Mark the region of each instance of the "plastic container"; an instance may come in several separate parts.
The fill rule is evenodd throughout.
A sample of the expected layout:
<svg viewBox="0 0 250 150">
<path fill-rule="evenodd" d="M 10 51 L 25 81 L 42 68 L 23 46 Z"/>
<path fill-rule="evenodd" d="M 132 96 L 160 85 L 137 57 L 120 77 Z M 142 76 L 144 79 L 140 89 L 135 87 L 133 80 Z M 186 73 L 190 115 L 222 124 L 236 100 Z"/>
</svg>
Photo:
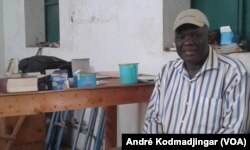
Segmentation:
<svg viewBox="0 0 250 150">
<path fill-rule="evenodd" d="M 80 72 L 78 73 L 73 75 L 73 77 L 74 87 L 81 88 L 92 87 L 96 87 L 96 73 L 86 73 Z"/>
<path fill-rule="evenodd" d="M 134 84 L 138 83 L 138 63 L 128 63 L 126 64 L 119 64 L 120 81 L 121 84 Z"/>
</svg>

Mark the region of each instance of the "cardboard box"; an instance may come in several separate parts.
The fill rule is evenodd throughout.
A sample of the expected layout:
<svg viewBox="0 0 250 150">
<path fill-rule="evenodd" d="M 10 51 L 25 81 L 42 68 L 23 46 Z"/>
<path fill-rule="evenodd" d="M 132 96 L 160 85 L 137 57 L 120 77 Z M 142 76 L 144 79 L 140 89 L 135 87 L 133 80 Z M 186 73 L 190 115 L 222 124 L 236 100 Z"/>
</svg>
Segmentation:
<svg viewBox="0 0 250 150">
<path fill-rule="evenodd" d="M 74 85 L 74 87 L 81 88 L 92 87 L 96 87 L 96 73 L 90 73 L 80 72 L 78 73 L 73 75 Z"/>
<path fill-rule="evenodd" d="M 220 44 L 223 45 L 233 43 L 233 39 L 234 35 L 232 31 L 231 30 L 230 26 L 224 26 L 220 28 L 221 37 L 220 42 Z"/>
<path fill-rule="evenodd" d="M 51 75 L 50 79 L 51 79 L 52 86 L 52 90 L 61 90 L 67 88 L 69 88 L 68 77 L 67 70 L 57 70 Z"/>
</svg>

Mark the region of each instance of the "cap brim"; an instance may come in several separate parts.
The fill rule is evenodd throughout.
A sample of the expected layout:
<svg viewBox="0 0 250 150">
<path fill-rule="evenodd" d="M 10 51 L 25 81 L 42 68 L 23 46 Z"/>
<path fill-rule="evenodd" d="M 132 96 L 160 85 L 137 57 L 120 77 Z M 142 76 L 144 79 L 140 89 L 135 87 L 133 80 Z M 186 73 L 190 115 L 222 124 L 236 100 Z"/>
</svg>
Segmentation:
<svg viewBox="0 0 250 150">
<path fill-rule="evenodd" d="M 204 25 L 204 23 L 199 22 L 195 22 L 192 20 L 193 21 L 187 20 L 182 20 L 184 21 L 180 21 L 174 25 L 173 31 L 174 31 L 181 26 L 185 24 L 191 24 L 201 27 L 205 26 Z"/>
</svg>

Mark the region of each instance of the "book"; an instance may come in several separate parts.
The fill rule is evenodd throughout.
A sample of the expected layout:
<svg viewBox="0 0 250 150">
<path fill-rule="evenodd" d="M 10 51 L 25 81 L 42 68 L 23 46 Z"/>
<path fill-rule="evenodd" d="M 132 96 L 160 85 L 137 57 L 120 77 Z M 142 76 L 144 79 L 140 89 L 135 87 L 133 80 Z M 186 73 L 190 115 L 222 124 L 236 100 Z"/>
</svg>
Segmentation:
<svg viewBox="0 0 250 150">
<path fill-rule="evenodd" d="M 37 91 L 38 91 L 38 78 L 36 77 L 29 77 L 25 78 L 0 78 L 0 92 L 3 93 L 7 93 L 20 92 Z"/>
<path fill-rule="evenodd" d="M 147 83 L 154 82 L 156 78 L 156 75 L 151 75 L 143 74 L 139 74 L 138 78 L 139 82 Z"/>
<path fill-rule="evenodd" d="M 96 72 L 97 78 L 98 79 L 102 79 L 107 78 L 105 79 L 110 78 L 119 78 L 120 76 L 119 71 L 99 71 L 101 72 Z"/>
</svg>

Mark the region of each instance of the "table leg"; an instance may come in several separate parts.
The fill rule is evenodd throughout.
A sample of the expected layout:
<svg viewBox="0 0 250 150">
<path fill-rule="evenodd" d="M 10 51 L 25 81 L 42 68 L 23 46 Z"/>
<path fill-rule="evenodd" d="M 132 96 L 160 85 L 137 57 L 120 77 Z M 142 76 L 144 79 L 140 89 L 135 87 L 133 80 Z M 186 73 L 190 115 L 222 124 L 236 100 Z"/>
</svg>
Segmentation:
<svg viewBox="0 0 250 150">
<path fill-rule="evenodd" d="M 116 147 L 117 143 L 117 106 L 109 106 L 105 108 L 105 121 L 106 125 L 105 130 L 105 150 L 110 150 L 112 148 Z"/>
</svg>

